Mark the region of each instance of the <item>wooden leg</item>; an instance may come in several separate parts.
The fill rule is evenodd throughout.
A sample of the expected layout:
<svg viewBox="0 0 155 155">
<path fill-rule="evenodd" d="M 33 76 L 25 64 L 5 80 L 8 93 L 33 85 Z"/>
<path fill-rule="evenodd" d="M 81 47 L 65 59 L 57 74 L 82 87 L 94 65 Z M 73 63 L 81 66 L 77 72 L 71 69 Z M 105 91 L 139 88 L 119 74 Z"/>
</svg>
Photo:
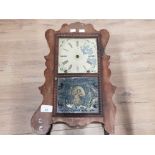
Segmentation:
<svg viewBox="0 0 155 155">
<path fill-rule="evenodd" d="M 106 131 L 104 127 L 103 126 L 104 130 L 104 135 L 110 135 L 110 133 Z"/>
<path fill-rule="evenodd" d="M 32 117 L 31 121 L 31 125 L 35 133 L 40 134 L 44 134 L 45 136 L 48 132 L 49 134 L 52 128 L 51 121 L 52 123 L 52 114 L 50 113 L 46 113 L 40 112 L 40 107 L 39 107 Z"/>
<path fill-rule="evenodd" d="M 104 130 L 104 135 L 110 135 L 105 129 Z"/>
<path fill-rule="evenodd" d="M 110 135 L 110 133 L 108 133 L 105 129 L 103 123 L 102 126 L 104 130 L 104 135 Z"/>
<path fill-rule="evenodd" d="M 53 124 L 51 124 L 51 128 L 50 126 L 48 133 L 47 131 L 46 135 L 50 135 L 50 134 L 52 130 Z"/>
</svg>

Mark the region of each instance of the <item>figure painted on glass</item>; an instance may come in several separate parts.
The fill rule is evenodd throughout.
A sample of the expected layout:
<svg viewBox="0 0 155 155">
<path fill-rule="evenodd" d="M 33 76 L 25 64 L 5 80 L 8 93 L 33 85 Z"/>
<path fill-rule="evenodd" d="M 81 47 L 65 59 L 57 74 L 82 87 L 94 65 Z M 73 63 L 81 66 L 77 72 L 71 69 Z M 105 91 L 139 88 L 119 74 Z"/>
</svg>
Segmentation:
<svg viewBox="0 0 155 155">
<path fill-rule="evenodd" d="M 79 98 L 85 96 L 85 92 L 83 88 L 80 86 L 75 86 L 72 91 L 72 95 L 74 96 L 73 103 L 73 104 L 78 105 L 82 104 L 81 103 L 81 98 Z"/>
</svg>

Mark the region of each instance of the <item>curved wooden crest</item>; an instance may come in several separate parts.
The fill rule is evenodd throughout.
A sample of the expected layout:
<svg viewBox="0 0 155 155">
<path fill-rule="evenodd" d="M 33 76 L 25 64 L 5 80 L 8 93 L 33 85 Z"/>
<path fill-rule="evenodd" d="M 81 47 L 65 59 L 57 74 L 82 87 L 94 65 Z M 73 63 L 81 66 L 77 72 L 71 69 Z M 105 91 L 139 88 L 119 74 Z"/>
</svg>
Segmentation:
<svg viewBox="0 0 155 155">
<path fill-rule="evenodd" d="M 32 117 L 31 121 L 31 125 L 35 132 L 41 134 L 47 134 L 50 129 L 52 124 L 57 123 L 64 123 L 72 127 L 78 127 L 76 126 L 82 127 L 87 125 L 87 124 L 95 122 L 103 124 L 106 131 L 110 133 L 114 133 L 114 124 L 116 109 L 115 105 L 113 104 L 112 97 L 115 91 L 115 87 L 110 83 L 110 78 L 111 72 L 109 68 L 110 61 L 109 63 L 110 56 L 108 56 L 104 53 L 103 52 L 102 59 L 103 81 L 103 94 L 104 102 L 103 109 L 104 117 L 98 116 L 100 117 L 56 117 L 51 113 L 45 112 L 41 112 L 40 109 L 41 105 L 49 105 L 54 106 L 53 93 L 54 95 L 54 70 L 55 38 L 55 34 L 58 33 L 69 33 L 71 30 L 75 32 L 71 32 L 74 33 L 89 33 L 87 34 L 95 33 L 99 33 L 101 37 L 102 50 L 104 50 L 108 42 L 109 38 L 109 33 L 107 30 L 103 29 L 99 31 L 95 30 L 93 26 L 90 24 L 85 24 L 78 22 L 67 25 L 69 24 L 63 24 L 60 30 L 59 31 L 55 31 L 51 29 L 47 30 L 45 34 L 46 40 L 47 38 L 48 45 L 50 49 L 50 53 L 46 56 L 45 57 L 46 63 L 45 63 L 47 68 L 44 72 L 45 79 L 45 83 L 40 87 L 39 88 L 43 96 L 43 100 L 42 103 Z M 86 31 L 84 32 L 79 32 L 81 31 Z"/>
</svg>

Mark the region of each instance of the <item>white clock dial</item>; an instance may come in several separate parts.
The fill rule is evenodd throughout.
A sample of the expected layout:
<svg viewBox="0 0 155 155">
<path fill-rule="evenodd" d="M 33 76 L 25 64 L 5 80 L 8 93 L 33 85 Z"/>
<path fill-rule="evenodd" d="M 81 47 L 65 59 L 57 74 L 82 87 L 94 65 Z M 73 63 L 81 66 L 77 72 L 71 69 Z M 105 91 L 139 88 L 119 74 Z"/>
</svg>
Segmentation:
<svg viewBox="0 0 155 155">
<path fill-rule="evenodd" d="M 97 42 L 96 38 L 59 38 L 59 45 L 58 64 L 58 73 L 96 73 L 98 72 L 98 68 L 97 49 Z"/>
</svg>

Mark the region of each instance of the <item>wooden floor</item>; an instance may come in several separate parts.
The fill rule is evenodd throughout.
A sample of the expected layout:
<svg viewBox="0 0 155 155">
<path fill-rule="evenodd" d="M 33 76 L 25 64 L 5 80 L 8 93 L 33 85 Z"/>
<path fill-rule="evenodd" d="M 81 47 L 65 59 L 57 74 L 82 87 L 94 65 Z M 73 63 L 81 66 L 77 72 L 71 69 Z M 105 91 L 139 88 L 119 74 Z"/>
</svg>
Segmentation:
<svg viewBox="0 0 155 155">
<path fill-rule="evenodd" d="M 118 87 L 114 98 L 117 107 L 116 126 L 115 134 L 155 134 L 155 20 L 0 20 L 0 98 L 0 134 L 33 134 L 30 125 L 30 119 L 36 108 L 41 104 L 42 98 L 37 87 L 43 84 L 44 80 L 43 72 L 45 68 L 43 56 L 48 54 L 49 50 L 43 33 L 48 29 L 51 28 L 58 30 L 63 23 L 69 23 L 79 21 L 86 23 L 92 23 L 98 29 L 105 28 L 109 30 L 111 35 L 106 51 L 111 57 L 111 63 L 110 67 L 112 72 L 111 80 L 114 85 Z M 92 124 L 83 129 L 73 129 L 61 124 L 59 124 L 54 126 L 52 134 L 104 134 L 103 130 L 100 124 Z"/>
</svg>

